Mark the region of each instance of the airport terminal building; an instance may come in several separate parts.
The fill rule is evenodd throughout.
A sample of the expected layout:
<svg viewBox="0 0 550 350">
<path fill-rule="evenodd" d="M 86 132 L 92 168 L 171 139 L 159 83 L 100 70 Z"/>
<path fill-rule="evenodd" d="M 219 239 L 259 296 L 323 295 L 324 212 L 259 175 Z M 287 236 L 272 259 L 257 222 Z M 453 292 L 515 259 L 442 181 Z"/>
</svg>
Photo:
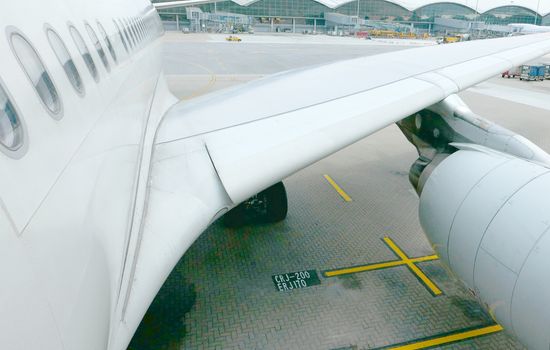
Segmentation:
<svg viewBox="0 0 550 350">
<path fill-rule="evenodd" d="M 282 28 L 286 25 L 299 26 L 324 26 L 328 17 L 336 15 L 351 17 L 346 21 L 353 22 L 356 17 L 360 22 L 364 20 L 395 22 L 408 24 L 415 23 L 426 28 L 426 24 L 434 24 L 437 19 L 463 20 L 481 22 L 492 25 L 506 25 L 512 23 L 524 23 L 550 25 L 550 0 L 456 0 L 444 1 L 414 0 L 280 0 L 227 0 L 205 5 L 198 6 L 197 10 L 210 14 L 219 13 L 229 15 L 235 23 L 246 22 L 280 24 Z M 164 20 L 179 22 L 184 22 L 192 19 L 189 10 L 183 7 L 164 10 L 159 11 Z"/>
</svg>

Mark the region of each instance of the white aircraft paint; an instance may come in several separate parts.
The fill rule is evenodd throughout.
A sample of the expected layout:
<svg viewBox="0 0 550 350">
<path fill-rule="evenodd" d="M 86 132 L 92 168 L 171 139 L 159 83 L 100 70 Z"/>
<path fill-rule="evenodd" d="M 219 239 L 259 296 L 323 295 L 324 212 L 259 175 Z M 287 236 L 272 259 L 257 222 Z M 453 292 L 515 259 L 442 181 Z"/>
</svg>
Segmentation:
<svg viewBox="0 0 550 350">
<path fill-rule="evenodd" d="M 0 22 L 5 34 L 0 39 L 0 81 L 18 112 L 24 134 L 24 145 L 14 152 L 0 146 L 0 281 L 0 349 L 125 349 L 144 314 L 168 274 L 186 250 L 208 225 L 238 202 L 307 165 L 387 125 L 518 64 L 550 51 L 550 35 L 538 35 L 424 48 L 392 54 L 281 74 L 235 89 L 178 104 L 165 85 L 160 55 L 162 28 L 154 7 L 147 0 L 44 0 L 12 2 L 2 7 Z M 59 96 L 59 113 L 49 112 L 23 68 L 32 76 L 45 77 L 29 66 L 29 54 L 14 55 L 12 33 L 18 33 L 30 43 L 40 57 Z M 85 85 L 85 95 L 76 92 L 45 35 L 48 28 L 53 28 L 65 44 Z M 82 36 L 98 71 L 98 80 L 92 77 L 70 33 L 73 25 Z M 105 28 L 118 59 L 113 58 L 98 23 Z M 99 44 L 93 42 L 86 28 L 87 23 L 100 38 Z M 117 25 L 125 27 L 119 34 Z"/>
<path fill-rule="evenodd" d="M 512 30 L 509 30 L 513 33 L 527 34 L 542 33 L 550 32 L 550 27 L 548 26 L 541 26 L 530 24 L 518 23 L 516 24 L 509 24 L 508 27 Z"/>
</svg>

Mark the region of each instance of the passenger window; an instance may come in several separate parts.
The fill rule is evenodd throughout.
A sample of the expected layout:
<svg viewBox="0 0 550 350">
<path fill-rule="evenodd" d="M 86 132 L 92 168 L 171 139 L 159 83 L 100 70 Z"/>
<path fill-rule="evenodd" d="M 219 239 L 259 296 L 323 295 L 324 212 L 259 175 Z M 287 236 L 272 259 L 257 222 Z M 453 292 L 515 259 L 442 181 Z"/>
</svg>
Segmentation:
<svg viewBox="0 0 550 350">
<path fill-rule="evenodd" d="M 0 86 L 0 143 L 6 148 L 11 151 L 16 151 L 23 145 L 23 133 L 22 126 L 17 113 L 9 97 L 1 85 Z"/>
<path fill-rule="evenodd" d="M 145 34 L 143 30 L 143 27 L 142 27 L 140 18 L 137 18 L 136 20 L 136 24 L 140 34 L 142 40 L 146 39 L 145 38 Z"/>
<path fill-rule="evenodd" d="M 130 20 L 126 19 L 126 27 L 129 34 L 133 43 L 133 46 L 135 49 L 136 45 L 136 40 L 135 35 L 132 31 Z"/>
<path fill-rule="evenodd" d="M 69 80 L 75 89 L 80 95 L 84 95 L 84 86 L 80 75 L 75 65 L 73 60 L 64 43 L 60 37 L 51 29 L 47 29 L 46 33 L 51 46 L 58 59 L 64 70 Z"/>
<path fill-rule="evenodd" d="M 96 50 L 99 55 L 102 62 L 107 70 L 108 71 L 110 71 L 110 66 L 107 57 L 95 32 L 90 25 L 86 23 L 85 26 L 89 36 Z"/>
<path fill-rule="evenodd" d="M 56 115 L 61 112 L 61 102 L 57 91 L 42 61 L 35 50 L 27 40 L 21 35 L 17 33 L 12 33 L 11 38 L 12 47 L 22 67 L 45 106 L 52 114 Z"/>
<path fill-rule="evenodd" d="M 111 41 L 110 40 L 104 27 L 98 22 L 97 21 L 97 25 L 99 29 L 100 33 L 103 37 L 106 44 L 109 52 L 115 63 L 118 63 L 118 59 L 117 58 L 116 53 L 113 46 Z"/>
<path fill-rule="evenodd" d="M 120 24 L 123 30 L 127 42 L 131 49 L 132 47 L 133 49 L 133 45 L 125 24 L 126 23 L 122 22 L 124 21 L 119 19 Z"/>
<path fill-rule="evenodd" d="M 128 45 L 125 40 L 124 36 L 120 27 L 116 21 L 114 19 L 113 21 L 120 37 L 120 40 L 122 43 L 126 52 L 129 53 L 129 50 Z"/>
<path fill-rule="evenodd" d="M 139 42 L 139 38 L 138 38 L 136 30 L 134 25 L 133 20 L 130 20 L 130 27 L 134 40 L 136 44 L 136 46 Z"/>
<path fill-rule="evenodd" d="M 88 48 L 84 41 L 84 40 L 78 31 L 74 26 L 69 26 L 69 30 L 74 41 L 90 73 L 96 82 L 100 81 L 99 80 L 99 76 L 97 68 Z"/>
<path fill-rule="evenodd" d="M 137 26 L 137 23 L 135 18 L 132 18 L 132 26 L 135 32 L 136 36 L 138 42 L 141 42 L 141 36 Z"/>
</svg>

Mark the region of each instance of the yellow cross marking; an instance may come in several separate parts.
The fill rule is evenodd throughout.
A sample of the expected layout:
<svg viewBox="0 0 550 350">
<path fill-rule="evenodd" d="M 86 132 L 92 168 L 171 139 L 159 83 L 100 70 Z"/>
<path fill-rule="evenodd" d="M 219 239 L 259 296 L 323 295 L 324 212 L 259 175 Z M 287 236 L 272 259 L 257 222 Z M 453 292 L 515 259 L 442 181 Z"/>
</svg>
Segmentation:
<svg viewBox="0 0 550 350">
<path fill-rule="evenodd" d="M 407 266 L 430 291 L 435 296 L 441 295 L 442 291 L 415 265 L 417 263 L 436 260 L 438 259 L 438 255 L 432 255 L 415 258 L 409 258 L 389 237 L 385 237 L 384 241 L 388 246 L 400 259 L 400 260 L 378 263 L 328 271 L 323 274 L 327 277 L 332 277 L 355 273 L 378 270 L 386 268 L 401 266 Z"/>
<path fill-rule="evenodd" d="M 384 240 L 391 250 L 402 259 L 403 263 L 407 265 L 412 272 L 428 287 L 434 295 L 441 295 L 442 291 L 417 267 L 411 260 L 389 237 L 385 237 Z"/>
<path fill-rule="evenodd" d="M 414 350 L 423 349 L 446 344 L 473 338 L 494 333 L 502 331 L 503 327 L 499 325 L 495 325 L 486 327 L 452 334 L 445 336 L 417 342 L 401 346 L 391 347 L 387 349 L 391 350 Z"/>
<path fill-rule="evenodd" d="M 352 200 L 350 196 L 328 175 L 324 175 L 324 177 L 332 186 L 343 199 L 347 202 L 351 202 Z"/>
</svg>

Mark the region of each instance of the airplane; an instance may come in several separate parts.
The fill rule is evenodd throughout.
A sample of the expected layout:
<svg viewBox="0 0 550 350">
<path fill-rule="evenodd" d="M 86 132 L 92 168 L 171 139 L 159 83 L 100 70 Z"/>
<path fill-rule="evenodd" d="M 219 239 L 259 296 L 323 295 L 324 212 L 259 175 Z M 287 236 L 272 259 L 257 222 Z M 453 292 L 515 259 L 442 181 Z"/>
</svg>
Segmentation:
<svg viewBox="0 0 550 350">
<path fill-rule="evenodd" d="M 507 25 L 510 29 L 511 35 L 521 35 L 526 34 L 541 33 L 550 32 L 550 27 L 548 26 L 541 26 L 532 24 L 518 23 L 515 23 Z"/>
<path fill-rule="evenodd" d="M 229 225 L 247 224 L 249 216 L 269 222 L 285 219 L 287 203 L 283 179 L 315 162 L 395 122 L 418 150 L 419 158 L 411 167 L 410 180 L 419 195 L 421 224 L 443 263 L 449 266 L 505 329 L 531 349 L 549 348 L 550 278 L 546 278 L 550 262 L 550 199 L 550 156 L 530 141 L 469 111 L 457 93 L 508 69 L 550 52 L 550 33 L 410 49 L 282 73 L 182 103 L 170 93 L 163 72 L 161 54 L 163 27 L 155 7 L 147 0 L 30 0 L 5 3 L 0 12 L 2 62 L 0 69 L 0 199 L 0 349 L 125 349 L 156 293 L 182 255 L 204 230 L 225 214 Z"/>
</svg>

